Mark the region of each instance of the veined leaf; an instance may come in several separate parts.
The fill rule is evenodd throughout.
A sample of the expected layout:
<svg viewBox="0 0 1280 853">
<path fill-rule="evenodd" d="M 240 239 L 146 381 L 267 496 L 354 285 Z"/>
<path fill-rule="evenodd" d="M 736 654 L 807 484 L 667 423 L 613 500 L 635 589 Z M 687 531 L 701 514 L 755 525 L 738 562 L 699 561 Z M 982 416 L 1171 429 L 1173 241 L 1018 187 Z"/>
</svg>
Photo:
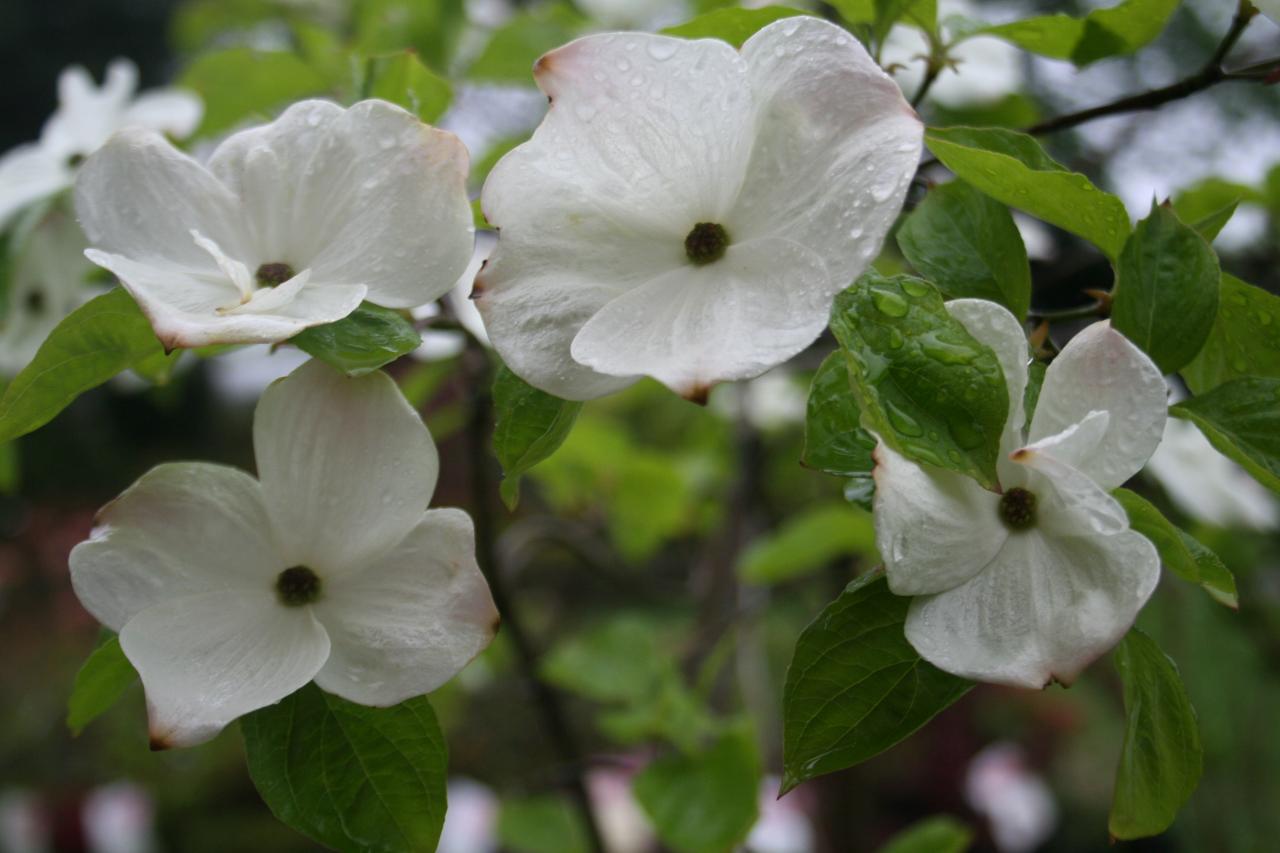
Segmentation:
<svg viewBox="0 0 1280 853">
<path fill-rule="evenodd" d="M 1217 450 L 1242 465 L 1257 480 L 1275 491 L 1280 491 L 1280 378 L 1247 378 L 1234 380 L 1218 386 L 1205 394 L 1194 397 L 1172 407 L 1169 413 L 1193 422 Z"/>
</svg>

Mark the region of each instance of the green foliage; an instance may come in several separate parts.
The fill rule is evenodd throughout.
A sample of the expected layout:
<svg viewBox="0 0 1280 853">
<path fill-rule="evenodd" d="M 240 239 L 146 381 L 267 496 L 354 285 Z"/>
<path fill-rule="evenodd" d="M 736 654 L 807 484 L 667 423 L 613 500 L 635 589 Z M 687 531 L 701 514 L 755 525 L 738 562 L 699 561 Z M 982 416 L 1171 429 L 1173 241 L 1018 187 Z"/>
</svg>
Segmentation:
<svg viewBox="0 0 1280 853">
<path fill-rule="evenodd" d="M 508 507 L 514 510 L 519 502 L 520 477 L 535 465 L 551 456 L 567 438 L 582 407 L 582 403 L 563 400 L 533 387 L 521 379 L 503 364 L 496 373 L 493 390 L 496 421 L 493 438 L 495 454 L 503 468 L 504 478 L 500 488 L 501 497 Z"/>
<path fill-rule="evenodd" d="M 323 361 L 351 376 L 360 376 L 371 372 L 416 349 L 421 343 L 421 338 L 411 322 L 400 312 L 366 302 L 346 317 L 336 322 L 310 327 L 288 341 L 310 355 Z"/>
<path fill-rule="evenodd" d="M 931 189 L 923 202 L 906 218 L 896 235 L 897 243 L 907 260 L 948 298 L 968 297 L 986 299 L 1004 305 L 1019 319 L 1024 319 L 1030 304 L 1031 288 L 1030 267 L 1021 237 L 1007 207 L 962 181 L 957 180 Z"/>
<path fill-rule="evenodd" d="M 1004 377 L 995 355 L 948 313 L 937 290 L 923 281 L 905 276 L 886 278 L 871 272 L 836 298 L 830 326 L 849 358 L 850 372 L 863 417 L 881 439 L 907 457 L 969 475 L 988 487 L 995 485 L 999 442 L 1010 403 Z"/>
<path fill-rule="evenodd" d="M 330 83 L 321 73 L 294 54 L 286 52 L 265 52 L 244 48 L 232 48 L 201 55 L 189 65 L 178 81 L 181 86 L 192 89 L 204 100 L 205 113 L 197 135 L 207 136 L 227 131 L 243 122 L 256 119 L 269 120 L 277 111 L 293 101 L 326 93 Z"/>
<path fill-rule="evenodd" d="M 872 518 L 866 511 L 841 504 L 817 506 L 790 516 L 778 530 L 753 542 L 742 555 L 737 568 L 738 574 L 744 582 L 755 584 L 776 584 L 820 570 L 836 559 L 855 555 L 878 561 Z"/>
<path fill-rule="evenodd" d="M 744 725 L 725 733 L 706 749 L 690 754 L 673 754 L 656 759 L 635 778 L 633 785 L 635 796 L 652 821 L 660 839 L 679 853 L 727 853 L 746 836 L 756 819 L 761 763 L 751 730 Z"/>
<path fill-rule="evenodd" d="M 0 495 L 13 495 L 17 490 L 21 480 L 21 462 L 16 445 L 12 442 L 0 443 Z"/>
<path fill-rule="evenodd" d="M 586 24 L 586 19 L 566 3 L 547 3 L 517 12 L 510 20 L 494 32 L 485 48 L 467 70 L 467 78 L 475 80 L 533 85 L 532 68 L 538 57 L 574 39 Z"/>
<path fill-rule="evenodd" d="M 1157 548 L 1162 564 L 1185 581 L 1202 586 L 1214 599 L 1233 609 L 1239 607 L 1235 579 L 1216 554 L 1166 519 L 1155 506 L 1137 494 L 1126 489 L 1117 489 L 1112 493 L 1125 509 L 1132 529 L 1149 539 Z"/>
<path fill-rule="evenodd" d="M 1263 204 L 1262 194 L 1245 185 L 1231 182 L 1218 178 L 1208 178 L 1180 192 L 1173 200 L 1174 209 L 1181 221 L 1192 224 L 1207 240 L 1212 241 L 1234 212 L 1239 203 Z"/>
<path fill-rule="evenodd" d="M 1182 223 L 1169 208 L 1154 204 L 1148 218 L 1140 221 L 1126 243 L 1116 265 L 1117 279 L 1111 315 L 1112 325 L 1144 350 L 1165 373 L 1171 373 L 1187 365 L 1202 348 L 1209 335 L 1218 311 L 1221 276 L 1216 255 L 1202 236 L 1189 226 Z"/>
<path fill-rule="evenodd" d="M 452 88 L 448 80 L 438 75 L 424 65 L 414 52 L 405 52 L 374 59 L 369 74 L 370 83 L 368 93 L 370 97 L 382 99 L 401 106 L 418 116 L 423 122 L 434 123 L 447 109 L 452 99 Z"/>
<path fill-rule="evenodd" d="M 881 43 L 894 24 L 901 22 L 915 26 L 929 33 L 935 32 L 937 25 L 937 0 L 833 0 L 832 4 L 848 24 L 867 26 L 874 41 Z"/>
<path fill-rule="evenodd" d="M 1197 356 L 1181 370 L 1181 375 L 1194 393 L 1201 394 L 1226 382 L 1251 376 L 1280 379 L 1280 313 L 1280 297 L 1225 273 L 1221 280 L 1220 304 L 1213 326 L 1204 345 Z"/>
<path fill-rule="evenodd" d="M 806 466 L 835 476 L 869 478 L 875 466 L 873 455 L 877 440 L 860 427 L 861 415 L 854 397 L 844 352 L 837 350 L 825 358 L 812 379 L 808 397 L 801 462 Z"/>
<path fill-rule="evenodd" d="M 1092 242 L 1111 258 L 1118 256 L 1130 232 L 1128 215 L 1122 202 L 1114 196 L 1100 190 L 1083 175 L 1069 171 L 1051 158 L 1033 137 L 1009 130 L 956 127 L 943 129 L 931 128 L 926 133 L 926 143 L 939 160 L 961 178 L 1004 204 L 1017 208 Z"/>
<path fill-rule="evenodd" d="M 572 805 L 563 797 L 544 796 L 503 800 L 497 823 L 497 835 L 502 848 L 517 853 L 588 853 L 587 835 L 579 816 Z"/>
<path fill-rule="evenodd" d="M 358 0 L 353 4 L 356 30 L 355 49 L 365 55 L 385 53 L 408 49 L 417 52 L 429 67 L 448 68 L 463 30 L 467 25 L 464 0 Z"/>
<path fill-rule="evenodd" d="M 1031 52 L 1058 59 L 1068 59 L 1078 66 L 1084 66 L 1104 58 L 1132 53 L 1159 36 L 1180 0 L 1124 0 L 1112 7 L 1092 10 L 1083 18 L 1076 18 L 1060 13 L 984 28 L 975 32 L 1002 38 Z"/>
<path fill-rule="evenodd" d="M 1114 663 L 1124 685 L 1125 735 L 1116 780 L 1109 826 L 1112 837 L 1126 840 L 1159 834 L 1171 825 L 1178 811 L 1196 788 L 1202 769 L 1202 751 L 1196 717 L 1175 664 L 1143 632 L 1132 629 L 1114 652 Z"/>
<path fill-rule="evenodd" d="M 972 842 L 973 833 L 966 825 L 951 817 L 944 815 L 939 815 L 922 820 L 896 835 L 884 846 L 880 849 L 879 853 L 963 853 L 968 850 Z"/>
<path fill-rule="evenodd" d="M 1195 423 L 1215 448 L 1244 467 L 1257 480 L 1275 491 L 1280 491 L 1280 378 L 1247 378 L 1229 381 L 1205 393 L 1171 407 L 1170 413 Z"/>
<path fill-rule="evenodd" d="M 903 632 L 910 599 L 892 594 L 882 573 L 872 572 L 852 582 L 800 635 L 786 679 L 783 701 L 784 733 L 784 793 L 809 778 L 856 765 L 903 740 L 965 694 L 973 684 L 940 670 L 923 660 L 908 643 Z"/>
<path fill-rule="evenodd" d="M 342 851 L 384 851 L 392 853 L 435 849 L 445 815 L 446 745 L 427 697 L 417 697 L 385 709 L 355 704 L 324 692 L 312 683 L 278 703 L 242 717 L 241 723 L 250 774 L 265 802 L 278 819 L 323 845 Z"/>
<path fill-rule="evenodd" d="M 754 9 L 736 8 L 732 7 L 719 9 L 697 16 L 682 24 L 662 30 L 663 34 L 691 39 L 716 38 L 724 41 L 737 48 L 763 27 L 783 18 L 806 14 L 802 10 L 772 5 Z"/>
<path fill-rule="evenodd" d="M 127 292 L 117 289 L 93 299 L 70 314 L 51 332 L 33 359 L 9 385 L 0 401 L 0 442 L 8 441 L 43 426 L 82 393 L 105 382 L 122 371 L 145 361 L 164 358 L 165 354 L 147 319 Z"/>
<path fill-rule="evenodd" d="M 95 649 L 77 673 L 68 703 L 67 724 L 73 735 L 78 736 L 88 724 L 112 707 L 130 684 L 137 680 L 137 674 L 123 652 L 117 636 L 112 635 Z"/>
</svg>

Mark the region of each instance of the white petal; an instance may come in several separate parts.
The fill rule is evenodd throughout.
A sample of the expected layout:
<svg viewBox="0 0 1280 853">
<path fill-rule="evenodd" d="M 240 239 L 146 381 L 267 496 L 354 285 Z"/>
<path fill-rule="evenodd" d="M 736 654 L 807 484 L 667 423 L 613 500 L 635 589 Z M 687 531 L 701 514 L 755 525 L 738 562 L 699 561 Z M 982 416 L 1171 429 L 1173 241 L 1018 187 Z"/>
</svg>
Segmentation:
<svg viewBox="0 0 1280 853">
<path fill-rule="evenodd" d="M 1093 457 L 1107 434 L 1111 418 L 1107 412 L 1095 410 L 1090 412 L 1080 421 L 1065 428 L 1062 432 L 1046 437 L 1011 454 L 1010 461 L 1014 463 L 1034 464 L 1039 454 L 1045 454 L 1060 462 L 1079 470 L 1083 469 L 1089 459 Z M 1014 485 L 1022 485 L 1021 480 Z"/>
<path fill-rule="evenodd" d="M 876 448 L 874 515 L 877 542 L 892 591 L 900 595 L 916 595 L 940 592 L 960 585 L 984 569 L 999 551 L 1010 534 L 998 517 L 999 496 L 986 490 L 969 477 L 935 467 L 925 467 L 903 457 L 882 442 Z"/>
<path fill-rule="evenodd" d="M 437 452 L 427 429 L 391 378 L 380 371 L 352 379 L 313 359 L 265 392 L 255 414 L 254 441 L 259 475 L 277 536 L 289 563 L 307 565 L 326 577 L 361 569 L 366 561 L 387 552 L 419 521 L 435 488 L 438 471 Z"/>
<path fill-rule="evenodd" d="M 253 292 L 247 301 L 234 307 L 224 310 L 224 314 L 267 314 L 278 313 L 294 302 L 311 278 L 311 271 L 307 268 L 275 287 L 262 287 Z"/>
<path fill-rule="evenodd" d="M 253 276 L 242 262 L 229 257 L 215 242 L 204 236 L 196 229 L 192 229 L 190 233 L 195 243 L 212 257 L 223 274 L 237 289 L 242 299 L 247 300 L 255 289 L 255 285 Z"/>
<path fill-rule="evenodd" d="M 1087 474 L 1050 454 L 1058 442 L 1047 440 L 1014 453 L 1014 460 L 1034 474 L 1027 480 L 1026 487 L 1036 494 L 1038 502 L 1038 527 L 1063 536 L 1113 535 L 1129 528 L 1128 516 L 1119 503 Z M 1106 426 L 1106 420 L 1094 417 L 1082 423 L 1084 433 L 1099 425 Z M 1080 433 L 1075 426 L 1061 435 L 1062 442 L 1069 446 Z"/>
<path fill-rule="evenodd" d="M 572 358 L 598 372 L 618 376 L 650 375 L 685 397 L 704 400 L 708 390 L 718 382 L 755 377 L 806 348 L 826 326 L 834 289 L 823 260 L 795 242 L 771 238 L 732 244 L 722 259 L 699 267 L 686 265 L 610 301 L 583 326 L 571 344 Z"/>
<path fill-rule="evenodd" d="M 126 107 L 136 89 L 138 74 L 136 66 L 128 60 L 118 59 L 109 64 L 103 86 L 98 89 L 86 70 L 78 65 L 65 69 L 58 79 L 59 106 L 42 131 L 42 142 L 50 145 L 64 155 L 77 154 L 88 155 L 104 144 L 112 133 L 122 126 Z"/>
<path fill-rule="evenodd" d="M 166 599 L 215 590 L 268 588 L 280 571 L 287 567 L 279 558 L 258 481 L 234 468 L 205 463 L 169 463 L 154 468 L 99 512 L 91 539 L 77 545 L 70 555 L 71 581 L 82 604 L 103 624 L 116 631 L 140 611 Z"/>
<path fill-rule="evenodd" d="M 83 255 L 85 241 L 81 232 L 71 216 L 55 208 L 41 217 L 20 239 L 11 237 L 13 249 L 8 296 L 9 309 L 0 327 L 0 376 L 13 376 L 30 362 L 49 334 L 67 315 L 80 306 L 92 292 L 84 286 L 86 277 L 92 268 Z"/>
<path fill-rule="evenodd" d="M 1157 583 L 1160 565 L 1155 548 L 1144 537 L 1127 530 L 1114 535 L 1055 538 L 1033 531 L 1012 535 L 988 568 L 960 587 L 935 595 L 918 597 L 912 602 L 905 628 L 907 639 L 923 657 L 947 672 L 976 680 L 1032 688 L 1042 687 L 1054 679 L 1069 684 L 1090 663 L 1115 645 L 1125 634 Z"/>
<path fill-rule="evenodd" d="M 1001 443 L 1001 456 L 1010 453 L 1022 445 L 1022 431 L 1025 419 L 1023 401 L 1027 380 L 1030 356 L 1027 340 L 1021 323 L 1005 308 L 993 302 L 979 299 L 956 299 L 944 303 L 947 310 L 975 339 L 992 349 L 1000 365 L 1005 378 L 1009 403 L 1009 411 Z"/>
<path fill-rule="evenodd" d="M 209 740 L 237 717 L 279 701 L 311 681 L 329 656 L 329 639 L 308 607 L 288 608 L 278 603 L 271 589 L 254 592 L 234 591 L 209 592 L 165 601 L 140 612 L 127 623 L 119 635 L 122 649 L 139 674 L 146 692 L 152 749 L 192 746 Z"/>
<path fill-rule="evenodd" d="M 742 240 L 768 235 L 784 237 L 806 246 L 828 262 L 833 279 L 846 286 L 865 270 L 876 255 L 897 216 L 920 157 L 923 126 L 892 80 L 876 65 L 856 39 L 835 25 L 812 17 L 792 17 L 768 25 L 743 44 L 742 55 L 748 66 L 758 112 L 755 144 L 740 196 L 725 227 Z"/>
<path fill-rule="evenodd" d="M 66 163 L 54 153 L 40 145 L 32 144 L 17 147 L 0 157 L 0 228 L 4 227 L 12 216 L 27 205 L 61 191 L 71 186 L 73 181 L 72 173 Z"/>
<path fill-rule="evenodd" d="M 1089 458 L 1075 464 L 1106 490 L 1119 486 L 1140 469 L 1158 445 L 1167 416 L 1165 382 L 1157 366 L 1132 343 L 1103 320 L 1078 333 L 1063 349 L 1047 371 L 1029 433 L 1030 443 L 1060 432 L 1095 410 L 1106 411 L 1110 417 L 1107 433 Z"/>
<path fill-rule="evenodd" d="M 485 580 L 476 563 L 474 533 L 470 518 L 459 509 L 430 510 L 395 549 L 360 571 L 328 584 L 314 610 L 332 640 L 331 656 L 315 680 L 321 688 L 363 705 L 386 706 L 432 691 L 451 678 L 491 642 L 499 617 Z"/>
<path fill-rule="evenodd" d="M 180 89 L 166 88 L 141 93 L 126 109 L 124 119 L 125 125 L 136 125 L 159 131 L 179 139 L 185 138 L 196 130 L 203 115 L 203 102 L 195 93 Z"/>
<path fill-rule="evenodd" d="M 261 262 L 286 262 L 296 269 L 310 268 L 316 282 L 326 284 L 366 284 L 370 301 L 390 307 L 414 307 L 445 295 L 465 269 L 472 255 L 473 218 L 465 187 L 468 153 L 453 135 L 424 125 L 408 112 L 383 101 L 364 101 L 346 110 L 325 101 L 306 101 L 293 105 L 272 124 L 235 134 L 219 146 L 210 160 L 210 169 L 242 199 L 256 236 L 252 255 Z"/>
</svg>

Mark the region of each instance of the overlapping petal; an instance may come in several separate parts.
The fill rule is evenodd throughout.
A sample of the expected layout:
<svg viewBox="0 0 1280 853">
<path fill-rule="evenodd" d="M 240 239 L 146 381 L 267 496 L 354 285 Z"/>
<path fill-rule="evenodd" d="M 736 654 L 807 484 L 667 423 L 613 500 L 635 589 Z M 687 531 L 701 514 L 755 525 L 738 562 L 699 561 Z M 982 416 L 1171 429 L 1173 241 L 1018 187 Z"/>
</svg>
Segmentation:
<svg viewBox="0 0 1280 853">
<path fill-rule="evenodd" d="M 72 172 L 65 162 L 40 145 L 30 144 L 16 147 L 0 157 L 0 228 L 4 227 L 19 210 L 40 199 L 54 194 L 70 187 L 73 182 Z"/>
</svg>

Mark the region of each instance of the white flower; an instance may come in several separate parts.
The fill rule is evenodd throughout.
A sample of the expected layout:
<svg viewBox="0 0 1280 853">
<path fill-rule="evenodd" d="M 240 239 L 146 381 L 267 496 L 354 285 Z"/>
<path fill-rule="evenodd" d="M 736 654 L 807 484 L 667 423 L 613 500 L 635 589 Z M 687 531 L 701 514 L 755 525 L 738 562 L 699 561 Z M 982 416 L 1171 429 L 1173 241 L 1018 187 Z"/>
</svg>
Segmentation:
<svg viewBox="0 0 1280 853">
<path fill-rule="evenodd" d="M 90 259 L 115 273 L 146 314 L 168 349 L 220 343 L 277 342 L 306 328 L 344 318 L 365 299 L 386 307 L 411 308 L 441 296 L 453 285 L 471 257 L 473 225 L 465 188 L 469 157 L 456 136 L 424 125 L 400 107 L 374 99 L 346 109 L 322 100 L 296 103 L 271 124 L 237 133 L 219 145 L 205 168 L 153 132 L 128 129 L 117 134 L 83 165 L 76 183 L 76 209 L 91 244 Z"/>
<path fill-rule="evenodd" d="M 476 282 L 478 303 L 490 336 L 505 362 L 528 382 L 560 397 L 586 399 L 614 392 L 648 374 L 688 398 L 701 399 L 716 382 L 754 377 L 805 349 L 825 327 L 832 299 L 869 265 L 897 214 L 919 158 L 922 126 L 896 87 L 846 31 L 814 17 L 792 17 L 764 27 L 738 51 L 717 40 L 686 40 L 646 34 L 606 34 L 584 37 L 539 59 L 534 76 L 553 104 L 533 138 L 502 158 L 485 184 L 482 199 L 488 220 L 501 228 L 498 247 Z"/>
<path fill-rule="evenodd" d="M 101 512 L 91 539 L 78 545 L 69 557 L 74 588 L 83 605 L 106 626 L 119 632 L 122 649 L 140 675 L 147 697 L 153 747 L 188 746 L 208 740 L 236 717 L 281 700 L 313 679 L 326 691 L 365 705 L 388 706 L 439 687 L 490 642 L 498 616 L 474 557 L 474 532 L 468 515 L 456 509 L 427 510 L 438 474 L 437 453 L 428 431 L 389 377 L 379 372 L 352 380 L 313 360 L 267 390 L 257 408 L 253 431 L 259 479 L 232 468 L 206 463 L 173 463 L 154 468 Z"/>
<path fill-rule="evenodd" d="M 1002 494 L 989 492 L 964 475 L 911 462 L 881 442 L 877 448 L 875 524 L 892 591 L 913 597 L 906 624 L 906 637 L 923 657 L 944 670 L 975 680 L 1038 688 L 1054 679 L 1067 684 L 1086 666 L 1120 640 L 1157 584 L 1160 563 L 1154 545 L 1130 528 L 1124 509 L 1107 493 L 1138 472 L 1158 444 L 1166 418 L 1165 380 L 1150 359 L 1106 322 L 1095 323 L 1074 337 L 1049 367 L 1029 430 L 1024 438 L 1022 401 L 1027 378 L 1027 343 L 1020 324 L 1005 308 L 983 300 L 954 300 L 946 308 L 976 338 L 994 350 L 1006 377 L 1011 411 L 1001 443 L 998 473 Z"/>
<path fill-rule="evenodd" d="M 1019 745 L 1009 742 L 997 742 L 986 747 L 973 758 L 965 773 L 965 798 L 973 809 L 987 818 L 993 840 L 1000 853 L 1027 853 L 1038 848 L 1050 837 L 1057 822 L 1058 810 L 1051 791 L 1043 779 L 1028 766 L 1026 757 Z"/>
<path fill-rule="evenodd" d="M 79 162 L 102 146 L 114 131 L 131 126 L 148 128 L 182 138 L 195 131 L 203 113 L 202 101 L 192 93 L 176 89 L 153 90 L 134 97 L 138 80 L 138 69 L 128 60 L 118 59 L 108 66 L 103 86 L 97 89 L 88 73 L 83 67 L 73 66 L 63 70 L 58 80 L 59 106 L 43 127 L 39 141 L 13 149 L 0 158 L 0 228 L 17 211 L 28 204 L 71 187 Z"/>
<path fill-rule="evenodd" d="M 469 333 L 485 346 L 490 345 L 480 314 L 470 296 L 476 275 L 485 262 L 496 241 L 496 236 L 491 231 L 481 231 L 476 233 L 475 249 L 470 263 L 453 288 L 442 300 L 415 308 L 412 313 L 414 320 L 429 320 L 440 316 L 442 312 L 442 303 L 447 305 L 453 316 L 465 331 L 428 329 L 422 335 L 422 343 L 411 355 L 420 361 L 435 361 L 454 357 L 464 349 L 466 344 L 465 334 Z"/>
</svg>

